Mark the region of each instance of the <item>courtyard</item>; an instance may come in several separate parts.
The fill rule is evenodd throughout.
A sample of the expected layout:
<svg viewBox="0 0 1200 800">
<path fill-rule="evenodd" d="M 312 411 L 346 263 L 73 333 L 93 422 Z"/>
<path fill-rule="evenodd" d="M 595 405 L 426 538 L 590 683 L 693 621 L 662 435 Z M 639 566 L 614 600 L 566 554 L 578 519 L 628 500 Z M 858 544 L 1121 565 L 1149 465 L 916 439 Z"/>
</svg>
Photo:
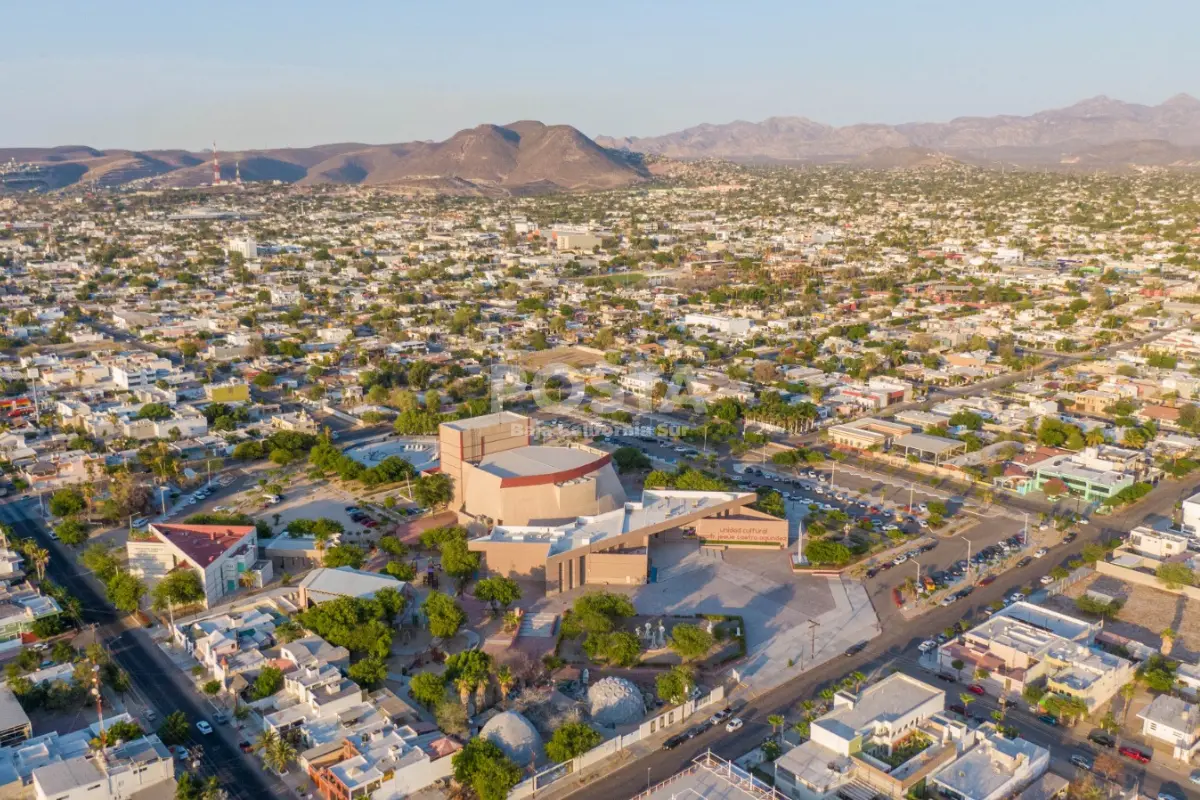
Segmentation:
<svg viewBox="0 0 1200 800">
<path fill-rule="evenodd" d="M 740 616 L 745 624 L 746 656 L 731 665 L 737 679 L 755 693 L 765 691 L 811 667 L 843 653 L 846 648 L 880 635 L 878 620 L 862 584 L 837 577 L 792 574 L 789 551 L 702 548 L 697 541 L 674 531 L 651 540 L 650 559 L 655 575 L 654 583 L 632 586 L 589 586 L 532 602 L 531 613 L 561 613 L 581 595 L 602 590 L 630 596 L 641 618 L 703 614 Z"/>
</svg>

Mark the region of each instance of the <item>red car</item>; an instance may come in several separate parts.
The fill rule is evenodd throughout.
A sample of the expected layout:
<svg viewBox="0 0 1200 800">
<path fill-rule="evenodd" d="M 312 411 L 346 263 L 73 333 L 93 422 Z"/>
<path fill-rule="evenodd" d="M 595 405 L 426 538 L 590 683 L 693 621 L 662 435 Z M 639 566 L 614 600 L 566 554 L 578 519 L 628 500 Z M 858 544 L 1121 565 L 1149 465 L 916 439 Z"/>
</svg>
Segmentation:
<svg viewBox="0 0 1200 800">
<path fill-rule="evenodd" d="M 985 689 L 981 685 L 977 684 L 971 684 L 967 686 L 968 691 L 976 695 L 985 695 Z"/>
<path fill-rule="evenodd" d="M 1144 752 L 1134 747 L 1126 745 L 1119 748 L 1118 751 L 1121 755 L 1144 764 L 1151 762 L 1151 755 Z"/>
<path fill-rule="evenodd" d="M 997 576 L 993 575 L 988 575 L 979 582 L 981 586 L 986 586 L 991 584 L 996 580 Z"/>
</svg>

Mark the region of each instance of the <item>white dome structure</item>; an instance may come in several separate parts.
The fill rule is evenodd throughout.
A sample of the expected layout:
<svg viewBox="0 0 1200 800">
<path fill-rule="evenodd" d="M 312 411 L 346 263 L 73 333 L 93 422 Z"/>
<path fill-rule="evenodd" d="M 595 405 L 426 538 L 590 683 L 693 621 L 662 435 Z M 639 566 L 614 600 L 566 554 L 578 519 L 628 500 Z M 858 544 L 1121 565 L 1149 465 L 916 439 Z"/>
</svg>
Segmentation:
<svg viewBox="0 0 1200 800">
<path fill-rule="evenodd" d="M 588 688 L 589 711 L 592 719 L 597 724 L 612 727 L 640 722 L 645 713 L 645 706 L 641 691 L 630 681 L 617 677 L 605 677 Z"/>
<path fill-rule="evenodd" d="M 490 741 L 495 744 L 511 759 L 517 764 L 524 766 L 533 761 L 541 761 L 543 754 L 543 744 L 538 732 L 525 716 L 516 711 L 506 711 L 490 719 L 480 731 L 480 738 Z"/>
</svg>

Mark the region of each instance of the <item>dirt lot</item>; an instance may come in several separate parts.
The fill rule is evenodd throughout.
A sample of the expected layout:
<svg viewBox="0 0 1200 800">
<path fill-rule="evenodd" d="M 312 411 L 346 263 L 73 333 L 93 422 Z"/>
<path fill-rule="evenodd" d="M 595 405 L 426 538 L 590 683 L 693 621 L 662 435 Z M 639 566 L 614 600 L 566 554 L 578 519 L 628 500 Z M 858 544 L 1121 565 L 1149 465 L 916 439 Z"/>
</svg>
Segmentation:
<svg viewBox="0 0 1200 800">
<path fill-rule="evenodd" d="M 1105 623 L 1105 630 L 1158 649 L 1162 642 L 1159 634 L 1166 628 L 1171 627 L 1177 634 L 1171 654 L 1175 657 L 1193 661 L 1200 657 L 1200 602 L 1189 600 L 1183 596 L 1151 588 L 1124 584 L 1126 601 L 1117 619 Z M 1107 586 L 1113 586 L 1113 579 L 1100 576 L 1094 576 L 1068 588 L 1064 594 L 1050 599 L 1048 606 L 1067 613 L 1078 614 L 1074 601 L 1097 580 L 1103 580 Z"/>
<path fill-rule="evenodd" d="M 564 364 L 576 368 L 591 366 L 603 360 L 602 356 L 572 347 L 558 347 L 547 350 L 529 354 L 521 358 L 520 366 L 536 371 L 550 364 Z"/>
</svg>

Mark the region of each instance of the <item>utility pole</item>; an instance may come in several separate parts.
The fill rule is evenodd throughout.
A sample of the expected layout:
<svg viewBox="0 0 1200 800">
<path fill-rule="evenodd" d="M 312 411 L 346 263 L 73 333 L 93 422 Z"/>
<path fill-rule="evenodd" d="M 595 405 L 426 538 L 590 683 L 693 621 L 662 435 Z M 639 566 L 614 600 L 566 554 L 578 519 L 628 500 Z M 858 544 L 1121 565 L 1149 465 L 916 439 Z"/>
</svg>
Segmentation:
<svg viewBox="0 0 1200 800">
<path fill-rule="evenodd" d="M 814 620 L 810 619 L 808 623 L 810 627 L 811 638 L 810 647 L 810 663 L 815 661 L 815 633 L 820 624 Z"/>
</svg>

